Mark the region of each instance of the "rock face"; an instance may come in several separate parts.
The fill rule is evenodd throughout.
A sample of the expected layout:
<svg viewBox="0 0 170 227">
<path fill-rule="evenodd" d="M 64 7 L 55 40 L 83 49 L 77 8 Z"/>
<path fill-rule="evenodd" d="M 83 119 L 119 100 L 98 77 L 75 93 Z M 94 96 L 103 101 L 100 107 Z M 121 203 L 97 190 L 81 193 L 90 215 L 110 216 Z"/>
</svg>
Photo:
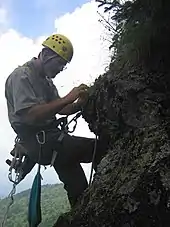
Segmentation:
<svg viewBox="0 0 170 227">
<path fill-rule="evenodd" d="M 126 74 L 119 75 L 119 78 L 113 77 L 111 71 L 97 80 L 88 106 L 90 110 L 86 112 L 84 118 L 89 121 L 90 128 L 94 129 L 101 135 L 108 135 L 109 139 L 109 151 L 98 167 L 92 186 L 85 192 L 84 197 L 80 203 L 72 213 L 67 225 L 55 225 L 58 226 L 72 226 L 76 227 L 80 226 L 107 227 L 133 227 L 170 226 L 170 149 L 168 119 L 164 120 L 168 110 L 167 108 L 165 112 L 161 104 L 164 100 L 164 94 L 156 92 L 148 88 L 144 80 L 147 80 L 147 74 L 141 72 L 141 70 L 134 70 Z"/>
<path fill-rule="evenodd" d="M 170 141 L 169 137 L 170 133 L 170 72 L 168 64 L 167 51 L 162 41 L 162 51 L 160 41 L 159 43 L 160 54 L 158 58 L 154 57 L 154 61 L 150 61 L 150 67 L 144 67 L 143 63 L 138 65 L 131 65 L 127 67 L 117 67 L 118 62 L 111 63 L 109 71 L 104 75 L 100 76 L 96 81 L 90 92 L 90 96 L 84 114 L 84 118 L 89 124 L 89 128 L 98 135 L 104 141 L 109 144 L 108 152 L 99 165 L 92 185 L 85 193 L 73 211 L 68 214 L 67 218 L 60 218 L 55 225 L 57 227 L 170 227 Z M 158 1 L 165 4 L 165 8 L 160 8 L 161 13 L 167 7 L 168 1 Z M 167 25 L 167 30 L 170 30 L 170 19 Z M 153 53 L 157 53 L 154 49 Z M 170 40 L 167 46 L 169 47 Z M 165 27 L 164 23 L 161 25 Z"/>
</svg>

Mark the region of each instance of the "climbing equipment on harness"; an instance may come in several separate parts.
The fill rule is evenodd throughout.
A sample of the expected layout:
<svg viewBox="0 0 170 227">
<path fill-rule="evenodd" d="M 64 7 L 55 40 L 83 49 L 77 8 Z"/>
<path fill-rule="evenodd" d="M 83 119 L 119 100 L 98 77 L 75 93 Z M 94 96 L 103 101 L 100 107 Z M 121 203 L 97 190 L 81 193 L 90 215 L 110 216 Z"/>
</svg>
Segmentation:
<svg viewBox="0 0 170 227">
<path fill-rule="evenodd" d="M 40 224 L 42 219 L 41 208 L 41 181 L 40 164 L 38 167 L 38 170 L 33 182 L 30 194 L 29 202 L 28 213 L 28 218 L 29 226 L 32 227 L 36 227 Z"/>
<path fill-rule="evenodd" d="M 68 133 L 73 133 L 75 131 L 77 124 L 77 120 L 82 114 L 82 112 L 78 112 L 75 117 L 74 117 L 66 124 L 65 128 L 66 128 Z M 74 125 L 72 130 L 69 130 L 68 128 L 69 124 L 72 124 L 70 123 L 74 121 L 75 123 L 75 125 Z"/>
<path fill-rule="evenodd" d="M 29 226 L 32 227 L 36 227 L 40 224 L 42 219 L 41 210 L 41 179 L 42 179 L 40 171 L 41 166 L 39 163 L 37 173 L 34 179 L 31 190 L 30 195 L 28 213 L 28 218 Z M 39 132 L 36 135 L 37 140 L 40 146 L 38 162 L 40 161 L 41 157 L 42 147 L 45 143 L 46 138 L 45 137 L 45 133 L 43 130 Z"/>
<path fill-rule="evenodd" d="M 57 138 L 58 142 L 62 142 L 62 141 L 64 137 L 65 133 L 73 133 L 75 131 L 77 124 L 77 119 L 83 114 L 80 112 L 78 112 L 75 117 L 74 117 L 68 122 L 67 118 L 68 118 L 68 116 L 66 117 L 60 118 L 58 121 L 59 126 L 60 124 L 61 129 L 61 133 L 58 139 Z M 52 155 L 51 164 L 50 166 L 53 166 L 56 158 L 57 156 L 57 152 L 58 151 L 54 150 Z M 70 131 L 68 126 L 73 122 L 75 123 L 72 130 L 71 129 Z"/>
<path fill-rule="evenodd" d="M 66 133 L 73 133 L 75 131 L 77 124 L 77 120 L 82 114 L 82 112 L 78 112 L 75 117 L 72 118 L 69 122 L 65 121 L 65 123 L 62 128 L 61 133 L 58 139 L 59 143 L 60 142 L 63 140 L 65 132 Z M 73 121 L 75 123 L 72 130 L 69 130 L 68 126 L 72 123 Z M 68 115 L 66 118 L 67 120 Z"/>
<path fill-rule="evenodd" d="M 27 150 L 23 147 L 19 138 L 17 137 L 16 136 L 15 142 L 15 146 L 11 153 L 13 156 L 12 161 L 8 160 L 6 161 L 8 165 L 9 163 L 10 165 L 8 177 L 11 182 L 17 185 L 22 179 L 23 172 L 21 167 L 24 159 L 27 154 Z M 15 180 L 13 179 L 13 175 L 15 175 Z"/>
<path fill-rule="evenodd" d="M 27 151 L 26 150 L 22 145 L 20 142 L 20 139 L 17 137 L 16 136 L 15 142 L 15 146 L 13 150 L 11 152 L 12 157 L 13 155 L 12 161 L 8 160 L 6 160 L 7 164 L 9 164 L 10 165 L 8 177 L 10 182 L 14 183 L 11 191 L 8 196 L 11 200 L 7 207 L 6 214 L 5 212 L 4 218 L 2 222 L 1 227 L 4 227 L 6 222 L 10 207 L 11 207 L 14 202 L 14 196 L 16 192 L 16 188 L 17 184 L 19 184 L 22 179 L 23 173 L 21 166 L 22 166 L 24 156 L 27 155 Z"/>
</svg>

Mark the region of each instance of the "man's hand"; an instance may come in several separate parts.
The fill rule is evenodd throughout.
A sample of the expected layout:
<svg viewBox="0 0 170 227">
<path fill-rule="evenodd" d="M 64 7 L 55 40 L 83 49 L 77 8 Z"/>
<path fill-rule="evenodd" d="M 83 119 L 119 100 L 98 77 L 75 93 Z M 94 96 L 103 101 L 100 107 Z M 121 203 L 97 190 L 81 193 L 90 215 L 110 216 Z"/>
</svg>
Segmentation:
<svg viewBox="0 0 170 227">
<path fill-rule="evenodd" d="M 66 94 L 66 97 L 69 101 L 71 103 L 78 99 L 87 92 L 88 86 L 84 84 L 81 84 L 81 85 L 72 89 L 68 94 L 67 96 Z"/>
<path fill-rule="evenodd" d="M 78 105 L 81 107 L 87 102 L 88 96 L 88 89 L 89 87 L 88 86 L 83 84 L 84 85 L 79 85 L 82 86 L 83 90 L 82 88 L 82 92 L 79 97 L 76 103 Z"/>
<path fill-rule="evenodd" d="M 87 101 L 88 99 L 88 94 L 89 93 L 85 92 L 81 94 L 78 99 L 76 103 L 78 105 L 81 107 L 83 107 Z"/>
<path fill-rule="evenodd" d="M 67 100 L 69 97 L 69 103 L 71 99 L 72 101 L 73 102 L 69 104 L 59 112 L 59 114 L 64 115 L 68 115 L 73 114 L 81 110 L 81 109 L 86 102 L 88 98 L 88 86 L 84 84 L 82 84 L 78 87 L 73 88 L 73 90 L 66 96 Z M 78 100 L 75 102 L 73 101 Z"/>
<path fill-rule="evenodd" d="M 79 88 L 83 90 L 81 91 L 87 91 L 89 87 L 85 84 L 83 84 L 79 85 Z"/>
</svg>

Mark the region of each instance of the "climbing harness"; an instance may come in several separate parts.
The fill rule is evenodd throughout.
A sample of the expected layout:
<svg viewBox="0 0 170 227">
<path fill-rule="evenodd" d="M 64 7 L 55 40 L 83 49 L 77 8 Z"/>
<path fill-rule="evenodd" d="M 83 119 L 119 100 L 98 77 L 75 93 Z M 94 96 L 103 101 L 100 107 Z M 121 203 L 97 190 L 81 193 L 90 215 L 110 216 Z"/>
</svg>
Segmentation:
<svg viewBox="0 0 170 227">
<path fill-rule="evenodd" d="M 13 150 L 12 149 L 11 154 L 13 157 L 11 162 L 8 158 L 8 160 L 6 160 L 7 164 L 10 166 L 9 171 L 8 177 L 10 182 L 15 183 L 16 185 L 20 183 L 22 179 L 23 172 L 22 169 L 22 165 L 24 160 L 27 155 L 28 152 L 27 151 L 22 144 L 22 142 L 18 136 L 17 136 L 15 140 L 15 146 Z M 60 126 L 61 130 L 61 133 L 58 139 L 58 141 L 62 141 L 63 138 L 65 133 L 71 133 L 75 131 L 77 124 L 77 120 L 82 114 L 83 113 L 79 112 L 69 121 L 67 120 L 68 116 L 58 119 L 57 122 L 56 127 Z M 45 143 L 45 131 L 41 130 L 36 134 L 36 138 L 38 142 L 41 146 Z M 73 122 L 75 123 L 72 130 L 71 129 L 70 131 L 68 126 Z M 55 159 L 53 156 L 51 165 L 54 163 Z"/>
<path fill-rule="evenodd" d="M 27 154 L 27 152 L 22 145 L 20 139 L 17 137 L 15 140 L 15 147 L 11 153 L 13 156 L 11 163 L 7 162 L 10 164 L 8 179 L 13 183 L 13 187 L 11 192 L 10 192 L 9 196 L 11 199 L 11 201 L 8 206 L 2 223 L 1 227 L 4 227 L 5 222 L 6 222 L 10 207 L 14 202 L 14 196 L 16 192 L 16 186 L 21 182 L 23 173 L 22 168 L 23 159 Z M 28 220 L 30 227 L 34 227 L 41 223 L 41 218 L 42 220 L 41 213 L 41 179 L 42 179 L 40 171 L 41 166 L 39 163 L 37 173 L 34 179 L 31 190 L 30 195 L 29 203 L 28 216 Z M 66 133 L 72 133 L 75 131 L 77 124 L 77 120 L 82 114 L 82 112 L 78 112 L 69 122 L 68 120 L 68 116 L 61 118 L 57 120 L 57 128 L 59 125 L 61 129 L 61 133 L 58 139 L 59 143 L 63 140 L 65 132 Z M 46 140 L 46 135 L 44 130 L 40 130 L 36 135 L 37 142 L 39 143 L 40 147 L 38 158 L 38 164 L 41 158 L 42 146 L 45 144 Z M 95 155 L 96 157 L 97 141 L 98 138 L 96 134 L 92 160 L 90 177 L 89 182 L 89 186 L 91 185 L 94 165 Z M 54 163 L 56 158 L 57 152 L 54 150 L 52 157 L 51 164 L 52 167 Z M 74 121 L 74 125 L 71 131 L 69 128 L 69 125 Z M 14 175 L 13 170 L 15 173 L 15 177 L 12 176 Z"/>
</svg>

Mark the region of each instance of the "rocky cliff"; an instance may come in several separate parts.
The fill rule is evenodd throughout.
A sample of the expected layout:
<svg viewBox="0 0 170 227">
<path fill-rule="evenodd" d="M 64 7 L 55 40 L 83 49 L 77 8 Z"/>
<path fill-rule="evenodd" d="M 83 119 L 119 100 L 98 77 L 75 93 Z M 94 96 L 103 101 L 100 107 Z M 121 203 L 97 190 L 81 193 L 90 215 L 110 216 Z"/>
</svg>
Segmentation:
<svg viewBox="0 0 170 227">
<path fill-rule="evenodd" d="M 127 2 L 112 0 L 114 1 L 98 1 L 106 10 L 112 12 L 112 19 L 116 25 L 113 31 L 113 43 L 111 51 L 114 51 L 112 60 L 108 71 L 97 79 L 94 84 L 90 89 L 89 99 L 83 113 L 84 118 L 89 124 L 89 128 L 99 136 L 104 142 L 108 143 L 108 148 L 107 155 L 104 157 L 99 165 L 92 184 L 74 209 L 65 218 L 61 218 L 56 222 L 55 227 L 166 227 L 170 226 L 170 141 L 169 137 L 170 133 L 169 127 L 170 121 L 170 15 L 170 2 L 167 0 L 145 0 L 125 1 Z"/>
</svg>

